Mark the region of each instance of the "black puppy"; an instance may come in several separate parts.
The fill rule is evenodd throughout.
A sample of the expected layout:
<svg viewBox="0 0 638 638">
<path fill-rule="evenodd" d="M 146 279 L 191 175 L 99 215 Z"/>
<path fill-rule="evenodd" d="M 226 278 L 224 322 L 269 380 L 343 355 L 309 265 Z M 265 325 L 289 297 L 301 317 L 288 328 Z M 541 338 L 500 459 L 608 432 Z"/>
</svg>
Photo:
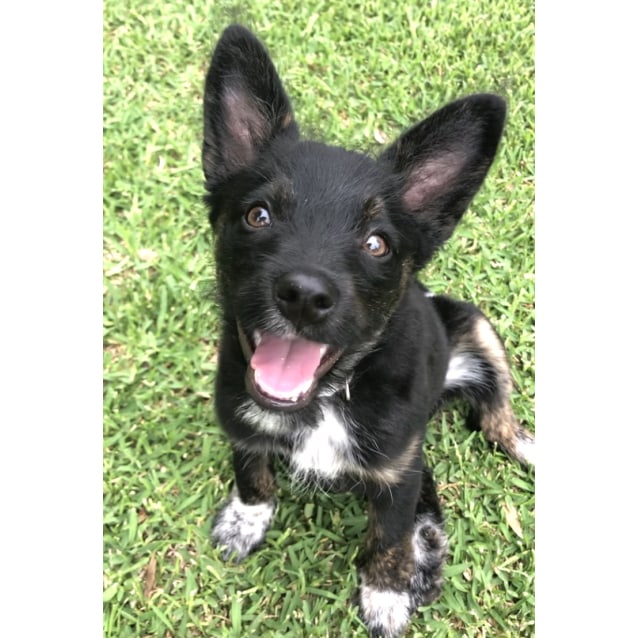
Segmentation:
<svg viewBox="0 0 638 638">
<path fill-rule="evenodd" d="M 430 293 L 417 282 L 416 274 L 449 236 L 482 183 L 497 150 L 507 108 L 497 95 L 475 95 L 453 102 L 407 131 L 377 159 L 311 141 L 301 141 L 288 98 L 266 50 L 249 31 L 236 25 L 225 30 L 214 53 L 205 84 L 203 163 L 211 222 L 216 238 L 216 261 L 223 325 L 215 398 L 218 417 L 232 443 L 235 483 L 229 498 L 214 522 L 212 537 L 231 556 L 242 559 L 262 542 L 275 510 L 273 458 L 286 458 L 296 478 L 337 489 L 361 489 L 369 501 L 369 526 L 360 573 L 359 607 L 371 634 L 388 638 L 402 634 L 413 610 L 435 599 L 441 588 L 446 539 L 433 479 L 421 455 L 426 423 L 445 398 L 458 395 L 470 401 L 472 422 L 515 459 L 530 463 L 534 440 L 517 422 L 510 407 L 511 377 L 502 343 L 485 317 L 474 306 Z"/>
</svg>

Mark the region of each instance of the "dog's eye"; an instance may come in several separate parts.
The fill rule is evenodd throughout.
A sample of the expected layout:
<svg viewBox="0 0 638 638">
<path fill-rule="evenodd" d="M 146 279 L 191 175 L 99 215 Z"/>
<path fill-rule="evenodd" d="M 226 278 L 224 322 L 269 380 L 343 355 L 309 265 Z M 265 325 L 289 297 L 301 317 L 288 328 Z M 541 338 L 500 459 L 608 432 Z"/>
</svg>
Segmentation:
<svg viewBox="0 0 638 638">
<path fill-rule="evenodd" d="M 271 226 L 271 217 L 269 211 L 262 206 L 253 206 L 248 212 L 245 217 L 247 224 L 253 228 L 261 228 Z"/>
<path fill-rule="evenodd" d="M 372 234 L 364 241 L 364 248 L 372 257 L 382 257 L 387 255 L 390 251 L 389 247 L 385 239 L 381 236 L 376 234 Z"/>
</svg>

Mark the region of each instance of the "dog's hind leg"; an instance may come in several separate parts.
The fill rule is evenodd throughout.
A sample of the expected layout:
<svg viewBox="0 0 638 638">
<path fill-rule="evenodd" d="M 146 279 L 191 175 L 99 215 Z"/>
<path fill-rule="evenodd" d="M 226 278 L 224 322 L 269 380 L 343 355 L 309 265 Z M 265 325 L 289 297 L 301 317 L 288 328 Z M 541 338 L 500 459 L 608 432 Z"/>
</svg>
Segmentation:
<svg viewBox="0 0 638 638">
<path fill-rule="evenodd" d="M 437 496 L 435 482 L 430 469 L 424 465 L 422 473 L 421 491 L 416 511 L 415 527 L 412 540 L 415 558 L 415 571 L 410 582 L 410 589 L 414 607 L 431 604 L 440 593 L 443 583 L 443 578 L 442 574 L 448 546 L 443 517 Z"/>
<path fill-rule="evenodd" d="M 456 396 L 466 399 L 471 406 L 467 425 L 472 429 L 480 429 L 488 440 L 496 443 L 509 455 L 523 464 L 532 465 L 534 461 L 534 436 L 519 424 L 511 407 L 512 380 L 506 353 L 500 338 L 486 317 L 472 304 L 455 300 L 445 296 L 427 294 L 434 304 L 445 326 L 451 348 L 451 355 L 445 382 L 445 396 L 450 397 Z"/>
</svg>

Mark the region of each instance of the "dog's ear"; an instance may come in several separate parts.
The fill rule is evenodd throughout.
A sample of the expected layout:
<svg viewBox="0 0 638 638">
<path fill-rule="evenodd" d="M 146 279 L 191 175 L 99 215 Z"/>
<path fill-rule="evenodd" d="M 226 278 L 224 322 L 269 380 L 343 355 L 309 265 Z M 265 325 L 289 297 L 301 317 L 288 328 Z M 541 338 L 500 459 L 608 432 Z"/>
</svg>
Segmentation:
<svg viewBox="0 0 638 638">
<path fill-rule="evenodd" d="M 407 131 L 381 155 L 381 160 L 390 163 L 400 182 L 400 194 L 404 208 L 414 215 L 418 227 L 427 234 L 428 241 L 419 260 L 419 268 L 450 235 L 482 183 L 495 155 L 504 125 L 506 105 L 502 98 L 489 94 L 477 94 L 452 102 Z"/>
<path fill-rule="evenodd" d="M 217 181 L 251 164 L 262 148 L 268 144 L 278 135 L 298 136 L 298 130 L 293 118 L 292 108 L 273 64 L 265 48 L 250 31 L 239 25 L 234 25 L 225 29 L 215 49 L 205 82 L 204 109 L 204 138 L 202 154 L 203 168 L 207 180 Z"/>
</svg>

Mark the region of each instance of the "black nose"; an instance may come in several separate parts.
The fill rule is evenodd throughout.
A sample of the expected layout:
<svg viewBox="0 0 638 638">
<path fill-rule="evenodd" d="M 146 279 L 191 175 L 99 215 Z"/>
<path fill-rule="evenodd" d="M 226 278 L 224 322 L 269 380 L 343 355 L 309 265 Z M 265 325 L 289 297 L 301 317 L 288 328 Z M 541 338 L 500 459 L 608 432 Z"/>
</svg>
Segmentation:
<svg viewBox="0 0 638 638">
<path fill-rule="evenodd" d="M 277 305 L 284 316 L 297 326 L 307 324 L 317 323 L 325 319 L 332 311 L 338 300 L 338 293 L 336 288 L 324 275 L 316 273 L 311 274 L 296 272 L 282 275 L 276 280 L 274 293 Z"/>
</svg>

